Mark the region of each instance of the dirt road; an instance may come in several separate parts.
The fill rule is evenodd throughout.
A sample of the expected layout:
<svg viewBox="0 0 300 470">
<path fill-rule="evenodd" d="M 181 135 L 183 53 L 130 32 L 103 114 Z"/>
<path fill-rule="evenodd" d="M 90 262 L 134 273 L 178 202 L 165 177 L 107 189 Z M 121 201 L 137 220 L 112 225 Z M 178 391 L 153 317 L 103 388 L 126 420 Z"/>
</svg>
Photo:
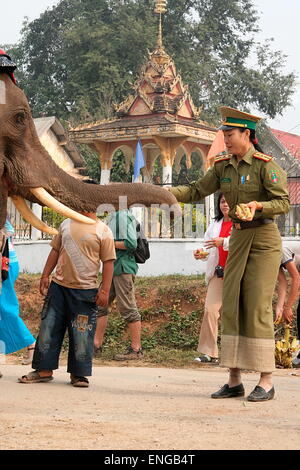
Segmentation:
<svg viewBox="0 0 300 470">
<path fill-rule="evenodd" d="M 52 383 L 29 385 L 18 384 L 16 379 L 28 371 L 27 366 L 1 365 L 3 377 L 0 381 L 1 394 L 0 449 L 116 449 L 120 450 L 139 449 L 143 450 L 218 449 L 300 449 L 300 371 L 276 371 L 275 376 L 276 399 L 266 403 L 251 403 L 243 399 L 212 400 L 209 395 L 226 382 L 228 372 L 224 369 L 175 369 L 132 367 L 95 367 L 90 389 L 77 389 L 68 384 L 68 377 L 64 367 L 55 372 L 55 379 Z M 257 374 L 244 374 L 244 383 L 247 394 L 255 387 Z"/>
</svg>

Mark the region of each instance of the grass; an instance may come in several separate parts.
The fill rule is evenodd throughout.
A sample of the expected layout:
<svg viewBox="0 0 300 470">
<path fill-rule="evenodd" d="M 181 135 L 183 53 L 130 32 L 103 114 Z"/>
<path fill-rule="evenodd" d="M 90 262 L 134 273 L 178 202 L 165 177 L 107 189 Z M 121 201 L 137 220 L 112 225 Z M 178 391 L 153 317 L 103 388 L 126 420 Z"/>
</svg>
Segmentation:
<svg viewBox="0 0 300 470">
<path fill-rule="evenodd" d="M 197 354 L 197 347 L 200 328 L 203 315 L 206 292 L 206 288 L 203 277 L 193 276 L 172 275 L 147 278 L 137 278 L 135 285 L 137 303 L 142 319 L 142 346 L 145 352 L 145 357 L 140 363 L 176 367 L 191 366 L 193 360 Z M 40 321 L 40 313 L 42 309 L 43 299 L 39 293 L 39 275 L 21 274 L 16 284 L 16 289 L 20 304 L 21 316 L 33 334 L 37 337 Z M 125 323 L 114 306 L 110 315 L 104 343 L 102 356 L 99 363 L 113 361 L 115 354 L 124 351 L 130 342 Z M 68 347 L 68 337 L 66 336 L 63 345 L 63 357 L 65 357 Z M 283 329 L 277 327 L 277 336 L 282 337 Z M 295 334 L 295 324 L 292 332 Z M 16 356 L 20 355 L 19 351 Z"/>
</svg>

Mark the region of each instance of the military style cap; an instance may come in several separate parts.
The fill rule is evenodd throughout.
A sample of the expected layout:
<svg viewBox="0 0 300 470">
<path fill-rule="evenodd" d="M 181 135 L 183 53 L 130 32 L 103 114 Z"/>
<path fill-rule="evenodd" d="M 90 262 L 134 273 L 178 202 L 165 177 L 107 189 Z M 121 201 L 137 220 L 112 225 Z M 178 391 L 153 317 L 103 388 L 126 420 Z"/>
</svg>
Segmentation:
<svg viewBox="0 0 300 470">
<path fill-rule="evenodd" d="M 1 49 L 0 50 L 0 73 L 4 72 L 6 73 L 10 76 L 14 83 L 16 83 L 16 81 L 13 73 L 16 68 L 17 68 L 16 64 L 12 61 L 9 55 L 5 53 L 6 52 Z"/>
<path fill-rule="evenodd" d="M 262 118 L 243 112 L 236 109 L 225 106 L 219 108 L 221 113 L 222 119 L 222 123 L 218 130 L 229 130 L 237 127 L 242 128 L 250 129 L 251 130 L 255 130 L 257 124 Z"/>
</svg>

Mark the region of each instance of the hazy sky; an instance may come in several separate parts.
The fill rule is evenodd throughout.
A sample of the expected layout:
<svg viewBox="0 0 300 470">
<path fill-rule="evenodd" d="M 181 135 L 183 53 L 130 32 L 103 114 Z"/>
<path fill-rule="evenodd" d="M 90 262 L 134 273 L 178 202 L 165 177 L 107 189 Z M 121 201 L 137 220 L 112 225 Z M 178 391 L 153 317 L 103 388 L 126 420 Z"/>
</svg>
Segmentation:
<svg viewBox="0 0 300 470">
<path fill-rule="evenodd" d="M 261 21 L 260 25 L 262 30 L 258 37 L 258 41 L 272 37 L 274 38 L 274 49 L 284 52 L 288 57 L 286 67 L 286 72 L 296 72 L 299 78 L 298 82 L 297 93 L 294 97 L 293 106 L 285 111 L 283 116 L 268 122 L 272 127 L 293 133 L 300 134 L 300 55 L 299 50 L 300 0 L 253 0 L 261 14 Z M 1 4 L 5 2 L 5 7 L 2 11 L 2 18 L 0 32 L 0 44 L 11 43 L 16 43 L 19 39 L 24 17 L 28 16 L 31 21 L 36 18 L 47 8 L 57 4 L 60 0 L 1 0 Z"/>
</svg>

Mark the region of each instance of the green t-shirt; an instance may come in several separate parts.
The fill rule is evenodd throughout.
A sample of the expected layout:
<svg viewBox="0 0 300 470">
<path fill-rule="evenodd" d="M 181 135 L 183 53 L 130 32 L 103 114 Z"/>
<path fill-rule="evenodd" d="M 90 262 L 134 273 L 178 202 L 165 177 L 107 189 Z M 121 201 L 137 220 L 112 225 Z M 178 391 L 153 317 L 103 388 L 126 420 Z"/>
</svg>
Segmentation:
<svg viewBox="0 0 300 470">
<path fill-rule="evenodd" d="M 116 254 L 117 258 L 114 264 L 114 277 L 124 273 L 127 274 L 136 274 L 138 270 L 138 266 L 135 260 L 134 253 L 137 247 L 136 220 L 132 214 L 127 210 L 123 210 L 112 213 L 109 218 L 108 224 L 113 233 L 114 239 L 116 241 L 123 241 L 127 250 L 116 249 Z"/>
</svg>

